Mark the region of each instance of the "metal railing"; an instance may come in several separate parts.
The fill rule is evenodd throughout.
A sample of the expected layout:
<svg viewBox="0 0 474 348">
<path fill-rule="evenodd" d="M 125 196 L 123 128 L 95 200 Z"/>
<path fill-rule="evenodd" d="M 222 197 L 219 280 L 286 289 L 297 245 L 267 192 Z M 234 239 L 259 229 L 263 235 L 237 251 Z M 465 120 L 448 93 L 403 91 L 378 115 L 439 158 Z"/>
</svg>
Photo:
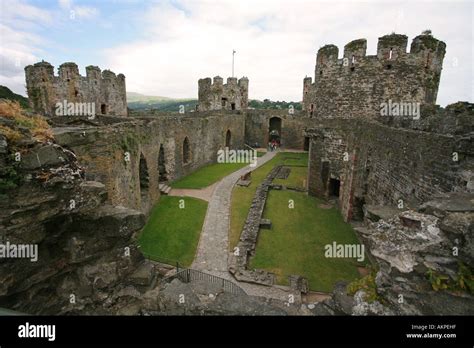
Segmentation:
<svg viewBox="0 0 474 348">
<path fill-rule="evenodd" d="M 150 260 L 175 267 L 178 270 L 184 268 L 184 266 L 177 261 L 175 260 L 169 259 L 155 255 L 147 253 L 141 250 L 140 251 L 145 258 Z"/>
<path fill-rule="evenodd" d="M 233 282 L 223 278 L 210 274 L 196 270 L 192 269 L 184 269 L 179 271 L 175 274 L 165 278 L 161 280 L 162 283 L 166 283 L 171 281 L 176 278 L 185 283 L 189 283 L 193 281 L 203 281 L 210 284 L 220 286 L 223 291 L 226 292 L 237 295 L 247 295 L 245 291 Z"/>
</svg>

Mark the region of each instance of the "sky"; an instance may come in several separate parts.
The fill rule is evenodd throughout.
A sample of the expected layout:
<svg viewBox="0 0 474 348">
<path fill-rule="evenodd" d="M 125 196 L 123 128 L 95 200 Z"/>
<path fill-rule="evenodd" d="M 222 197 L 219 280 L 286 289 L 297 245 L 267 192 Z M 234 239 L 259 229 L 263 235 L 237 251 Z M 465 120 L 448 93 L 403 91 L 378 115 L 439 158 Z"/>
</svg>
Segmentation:
<svg viewBox="0 0 474 348">
<path fill-rule="evenodd" d="M 394 32 L 408 35 L 408 50 L 412 39 L 426 29 L 430 29 L 434 36 L 447 44 L 437 103 L 443 106 L 458 101 L 474 101 L 474 24 L 474 1 L 366 1 L 266 0 L 166 0 L 159 1 L 133 0 L 0 0 L 0 84 L 5 85 L 17 93 L 26 95 L 24 66 L 43 60 L 49 62 L 57 68 L 64 62 L 72 61 L 78 64 L 80 73 L 85 75 L 85 66 L 94 65 L 125 75 L 127 91 L 151 95 L 178 98 L 197 98 L 199 78 L 218 76 L 226 78 L 232 75 L 232 51 L 235 50 L 235 76 L 246 76 L 250 79 L 249 94 L 250 99 L 297 101 L 302 99 L 303 77 L 314 75 L 315 58 L 318 49 L 326 44 L 338 45 L 340 58 L 346 43 L 359 38 L 366 38 L 368 42 L 367 55 L 375 55 L 378 37 Z"/>
</svg>

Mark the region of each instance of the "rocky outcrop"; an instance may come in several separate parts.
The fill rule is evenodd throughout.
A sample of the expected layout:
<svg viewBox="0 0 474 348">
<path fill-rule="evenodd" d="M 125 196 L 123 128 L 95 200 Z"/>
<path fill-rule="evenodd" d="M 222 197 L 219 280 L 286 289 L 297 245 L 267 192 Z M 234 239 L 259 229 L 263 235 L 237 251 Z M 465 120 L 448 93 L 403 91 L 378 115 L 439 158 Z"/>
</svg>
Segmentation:
<svg viewBox="0 0 474 348">
<path fill-rule="evenodd" d="M 338 284 L 331 299 L 317 305 L 313 312 L 317 314 L 380 315 L 468 315 L 474 313 L 473 279 L 472 270 L 473 266 L 474 198 L 472 194 L 453 193 L 434 199 L 423 204 L 418 211 L 409 210 L 395 214 L 376 214 L 374 209 L 367 209 L 368 226 L 355 228 L 368 247 L 378 269 L 375 278 L 374 290 L 378 294 L 376 299 L 368 299 L 367 289 L 362 288 L 352 296 L 348 296 L 345 284 Z M 383 220 L 378 215 L 384 215 Z"/>
<path fill-rule="evenodd" d="M 0 244 L 12 246 L 29 245 L 37 247 L 36 260 L 25 257 L 0 257 L 0 306 L 31 314 L 101 314 L 132 313 L 131 303 L 142 308 L 146 306 L 141 295 L 153 288 L 155 276 L 154 266 L 146 262 L 134 243 L 134 234 L 144 226 L 145 218 L 140 211 L 106 204 L 107 192 L 103 183 L 84 180 L 84 169 L 79 166 L 74 153 L 52 142 L 35 141 L 27 130 L 23 129 L 22 138 L 9 142 L 3 135 L 0 143 L 1 173 L 14 173 L 3 177 L 0 199 Z M 18 126 L 11 122 L 11 131 L 18 131 Z M 149 271 L 148 277 L 142 276 L 144 267 Z"/>
<path fill-rule="evenodd" d="M 232 293 L 222 291 L 219 287 L 213 290 L 210 283 L 195 281 L 191 283 L 183 283 L 178 279 L 174 279 L 162 288 L 159 300 L 159 312 L 150 312 L 147 314 L 186 315 L 293 315 L 307 314 L 308 313 L 298 306 L 289 306 L 283 302 L 278 300 Z"/>
</svg>

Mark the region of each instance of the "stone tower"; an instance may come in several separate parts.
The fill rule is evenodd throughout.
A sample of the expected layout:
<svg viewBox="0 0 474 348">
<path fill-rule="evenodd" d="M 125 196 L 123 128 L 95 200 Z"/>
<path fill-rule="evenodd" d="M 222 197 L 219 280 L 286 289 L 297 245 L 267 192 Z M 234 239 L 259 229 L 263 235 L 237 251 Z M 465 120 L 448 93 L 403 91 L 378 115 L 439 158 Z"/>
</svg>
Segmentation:
<svg viewBox="0 0 474 348">
<path fill-rule="evenodd" d="M 314 78 L 314 84 L 309 76 L 303 80 L 303 109 L 312 117 L 335 118 L 377 118 L 380 114 L 380 105 L 389 101 L 404 103 L 435 104 L 446 46 L 444 42 L 435 39 L 430 32 L 425 32 L 413 39 L 410 52 L 406 52 L 408 39 L 406 35 L 392 34 L 378 38 L 377 55 L 371 56 L 366 55 L 367 43 L 365 39 L 355 40 L 347 44 L 344 48 L 343 58 L 338 58 L 338 48 L 333 45 L 327 45 L 319 49 L 317 54 Z"/>
<path fill-rule="evenodd" d="M 248 95 L 249 81 L 247 77 L 243 77 L 239 80 L 233 77 L 229 77 L 226 84 L 223 83 L 223 79 L 219 76 L 215 76 L 212 82 L 210 77 L 198 80 L 198 96 L 199 102 L 198 107 L 198 111 L 219 110 L 242 110 L 248 108 Z"/>
<path fill-rule="evenodd" d="M 54 68 L 50 63 L 42 61 L 33 65 L 25 66 L 26 83 L 27 91 L 31 108 L 41 114 L 54 117 L 56 109 L 56 103 L 93 103 L 95 108 L 95 114 L 101 114 L 123 116 L 127 116 L 127 108 L 125 78 L 123 74 L 116 75 L 112 72 L 108 70 L 101 71 L 97 66 L 90 66 L 86 67 L 86 77 L 79 75 L 78 66 L 74 63 L 69 62 L 61 65 L 58 70 L 58 76 L 54 76 Z"/>
</svg>

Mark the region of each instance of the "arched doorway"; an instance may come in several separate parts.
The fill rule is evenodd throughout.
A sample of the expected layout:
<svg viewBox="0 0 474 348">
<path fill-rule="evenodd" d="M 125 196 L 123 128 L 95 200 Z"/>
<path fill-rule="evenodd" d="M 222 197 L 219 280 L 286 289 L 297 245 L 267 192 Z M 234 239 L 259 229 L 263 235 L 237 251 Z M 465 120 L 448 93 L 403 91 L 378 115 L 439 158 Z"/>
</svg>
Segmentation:
<svg viewBox="0 0 474 348">
<path fill-rule="evenodd" d="M 310 138 L 305 136 L 304 139 L 304 145 L 303 150 L 305 151 L 309 151 L 310 143 Z"/>
<path fill-rule="evenodd" d="M 168 180 L 165 162 L 165 157 L 163 144 L 160 144 L 160 148 L 158 158 L 158 166 L 159 182 L 165 182 Z"/>
<path fill-rule="evenodd" d="M 271 117 L 269 121 L 269 127 L 268 142 L 272 142 L 276 141 L 279 146 L 281 142 L 281 125 L 282 121 L 281 118 L 277 117 Z"/>
<path fill-rule="evenodd" d="M 231 146 L 231 134 L 230 130 L 227 130 L 226 135 L 225 143 L 225 147 L 226 147 L 230 148 Z"/>
<path fill-rule="evenodd" d="M 149 187 L 149 177 L 148 168 L 145 157 L 141 153 L 140 157 L 139 168 L 139 174 L 140 188 L 142 199 L 147 196 Z"/>
<path fill-rule="evenodd" d="M 190 162 L 190 157 L 191 159 L 190 152 L 190 148 L 189 141 L 187 137 L 186 136 L 183 142 L 183 147 L 182 151 L 183 159 L 183 164 L 186 164 Z"/>
</svg>

